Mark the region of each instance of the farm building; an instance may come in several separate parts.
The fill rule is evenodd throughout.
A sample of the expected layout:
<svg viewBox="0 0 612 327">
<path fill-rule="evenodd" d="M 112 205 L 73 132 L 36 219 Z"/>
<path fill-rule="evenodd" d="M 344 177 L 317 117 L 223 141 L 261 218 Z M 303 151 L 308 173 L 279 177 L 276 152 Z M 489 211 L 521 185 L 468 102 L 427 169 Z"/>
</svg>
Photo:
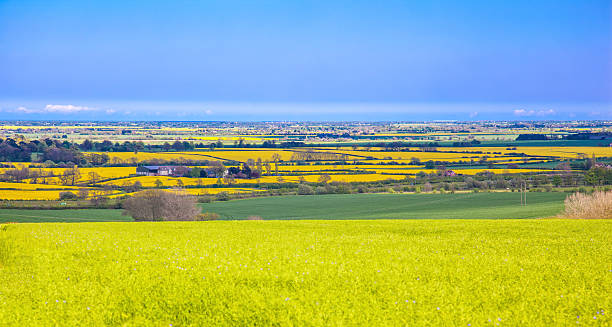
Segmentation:
<svg viewBox="0 0 612 327">
<path fill-rule="evenodd" d="M 136 170 L 138 175 L 151 176 L 170 176 L 179 177 L 188 174 L 190 169 L 186 167 L 182 166 L 138 166 Z"/>
<path fill-rule="evenodd" d="M 188 167 L 182 166 L 138 166 L 136 170 L 138 175 L 147 176 L 167 176 L 178 177 L 189 176 L 192 169 Z M 200 177 L 217 177 L 215 171 L 215 170 L 207 168 L 202 170 L 205 174 L 200 173 Z"/>
</svg>

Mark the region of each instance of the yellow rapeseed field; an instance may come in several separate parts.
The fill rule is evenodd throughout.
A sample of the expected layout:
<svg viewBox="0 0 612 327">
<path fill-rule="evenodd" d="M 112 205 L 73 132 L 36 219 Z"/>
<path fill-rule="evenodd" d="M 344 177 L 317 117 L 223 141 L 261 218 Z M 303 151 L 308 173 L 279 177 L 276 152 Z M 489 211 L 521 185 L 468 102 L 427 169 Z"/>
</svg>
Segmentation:
<svg viewBox="0 0 612 327">
<path fill-rule="evenodd" d="M 245 162 L 249 159 L 257 160 L 259 158 L 263 161 L 272 161 L 276 153 L 280 158 L 280 160 L 286 161 L 290 160 L 293 154 L 293 151 L 287 150 L 279 150 L 257 149 L 258 150 L 250 149 L 242 149 L 241 148 L 229 150 L 221 149 L 210 151 L 184 152 L 179 152 L 176 154 L 189 155 L 203 155 L 222 158 L 226 160 L 232 160 Z M 207 158 L 200 157 L 200 160 L 206 160 Z M 207 159 L 214 160 L 213 158 L 209 158 Z"/>
<path fill-rule="evenodd" d="M 92 178 L 91 172 L 96 174 L 95 180 L 101 180 L 115 178 L 121 178 L 136 174 L 136 167 L 97 167 L 93 168 L 78 168 L 79 178 L 75 181 L 78 183 L 90 182 Z M 51 174 L 55 176 L 61 176 L 68 168 L 34 168 L 34 172 L 42 172 L 46 174 Z M 46 177 L 45 179 L 48 184 L 57 185 L 61 184 L 59 177 Z M 38 178 L 38 183 L 42 183 L 42 179 Z"/>
<path fill-rule="evenodd" d="M 259 192 L 263 191 L 258 189 L 244 188 L 188 188 L 184 190 L 189 194 L 196 195 L 212 195 L 217 194 L 222 192 L 226 192 L 231 194 L 246 193 Z"/>
<path fill-rule="evenodd" d="M 0 293 L 2 297 L 0 316 L 3 325 L 24 326 L 303 326 L 610 326 L 612 311 L 612 222 L 603 220 L 586 221 L 529 219 L 505 220 L 393 220 L 244 221 L 124 223 L 79 223 L 13 224 L 0 229 Z"/>
<path fill-rule="evenodd" d="M 550 156 L 566 158 L 579 158 L 582 156 L 586 156 L 591 157 L 594 153 L 596 157 L 608 157 L 612 156 L 612 147 L 580 146 L 581 147 L 561 146 L 531 147 L 522 146 L 524 147 L 519 146 L 514 150 L 508 150 L 502 147 L 478 147 L 452 148 L 458 151 L 475 151 L 492 152 L 513 153 L 524 153 L 530 156 Z"/>
<path fill-rule="evenodd" d="M 25 190 L 48 189 L 77 189 L 73 186 L 53 185 L 39 184 L 21 183 L 5 182 L 0 182 L 0 189 L 11 189 Z M 0 193 L 4 191 L 0 190 Z"/>
<path fill-rule="evenodd" d="M 56 190 L 0 190 L 0 199 L 3 200 L 59 200 L 59 193 L 64 191 Z M 74 192 L 76 193 L 76 189 Z"/>
<path fill-rule="evenodd" d="M 414 152 L 380 151 L 382 148 L 371 148 L 372 151 L 366 151 L 363 147 L 355 151 L 348 147 L 343 147 L 339 149 L 321 148 L 311 148 L 315 151 L 321 151 L 342 153 L 359 156 L 372 157 L 380 159 L 387 157 L 391 157 L 395 159 L 408 159 L 415 157 L 424 160 L 434 160 L 460 158 L 466 158 L 488 156 L 500 156 L 496 153 L 508 154 L 523 153 L 529 156 L 549 156 L 567 158 L 579 158 L 584 155 L 589 157 L 594 154 L 598 157 L 612 157 L 612 147 L 590 146 L 548 146 L 544 147 L 532 146 L 519 146 L 517 147 L 463 147 L 439 148 L 437 149 L 444 152 L 423 152 L 416 148 L 409 148 L 416 151 Z M 461 153 L 446 152 L 447 151 L 457 151 Z"/>
<path fill-rule="evenodd" d="M 111 162 L 118 161 L 128 163 L 137 163 L 145 161 L 158 160 L 173 161 L 194 160 L 192 161 L 209 160 L 215 160 L 201 155 L 175 152 L 139 152 L 136 154 L 133 152 L 93 152 L 99 154 L 107 154 L 110 158 Z M 201 154 L 205 154 L 203 151 Z"/>
</svg>

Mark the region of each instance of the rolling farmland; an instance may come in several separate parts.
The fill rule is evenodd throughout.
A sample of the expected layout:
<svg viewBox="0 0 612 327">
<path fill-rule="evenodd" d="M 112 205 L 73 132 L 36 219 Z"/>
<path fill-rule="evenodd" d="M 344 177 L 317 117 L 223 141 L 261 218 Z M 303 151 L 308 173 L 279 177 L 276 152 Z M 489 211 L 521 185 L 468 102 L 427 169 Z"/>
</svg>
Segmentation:
<svg viewBox="0 0 612 327">
<path fill-rule="evenodd" d="M 527 178 L 534 189 L 560 187 L 577 190 L 581 186 L 596 186 L 602 182 L 584 178 L 587 169 L 600 160 L 604 166 L 612 164 L 612 148 L 606 138 L 607 126 L 595 126 L 589 128 L 569 123 L 522 128 L 508 124 L 461 123 L 333 124 L 324 123 L 272 124 L 251 123 L 239 124 L 220 124 L 175 123 L 153 124 L 144 122 L 137 124 L 110 123 L 106 124 L 83 123 L 23 124 L 0 124 L 0 135 L 12 140 L 9 147 L 16 147 L 18 142 L 44 139 L 46 143 L 31 143 L 27 149 L 30 154 L 16 161 L 2 160 L 0 175 L 5 175 L 0 190 L 0 201 L 58 201 L 78 197 L 83 200 L 104 197 L 115 199 L 131 195 L 144 188 L 187 188 L 189 193 L 200 196 L 214 195 L 224 188 L 231 194 L 267 192 L 271 195 L 297 194 L 298 184 L 308 183 L 316 194 L 336 193 L 328 187 L 325 191 L 315 188 L 333 184 L 352 184 L 348 187 L 342 186 L 342 192 L 387 193 L 390 188 L 403 193 L 481 189 L 509 190 L 516 189 L 519 182 Z M 139 166 L 158 166 L 183 167 L 187 173 L 149 176 L 136 173 Z M 210 170 L 221 164 L 223 168 L 218 174 L 189 175 L 191 169 Z M 571 140 L 582 133 L 600 133 L 599 140 Z M 470 178 L 488 181 L 477 188 Z M 5 159 L 15 157 L 17 152 L 13 151 L 0 156 Z"/>
<path fill-rule="evenodd" d="M 92 326 L 213 327 L 393 327 L 612 326 L 612 1 L 198 1 L 40 1 L 0 0 L 0 327 Z"/>
</svg>

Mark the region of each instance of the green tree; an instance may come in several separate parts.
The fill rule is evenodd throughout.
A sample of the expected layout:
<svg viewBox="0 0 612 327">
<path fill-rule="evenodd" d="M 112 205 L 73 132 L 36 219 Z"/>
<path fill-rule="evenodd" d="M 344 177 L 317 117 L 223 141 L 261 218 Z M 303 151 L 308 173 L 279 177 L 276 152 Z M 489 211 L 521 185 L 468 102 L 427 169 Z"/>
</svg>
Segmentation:
<svg viewBox="0 0 612 327">
<path fill-rule="evenodd" d="M 160 188 L 164 187 L 163 186 L 163 182 L 159 179 L 156 179 L 154 183 L 155 187 Z"/>
<path fill-rule="evenodd" d="M 193 167 L 190 172 L 190 176 L 194 178 L 199 178 L 201 173 L 202 169 L 198 167 Z"/>
</svg>

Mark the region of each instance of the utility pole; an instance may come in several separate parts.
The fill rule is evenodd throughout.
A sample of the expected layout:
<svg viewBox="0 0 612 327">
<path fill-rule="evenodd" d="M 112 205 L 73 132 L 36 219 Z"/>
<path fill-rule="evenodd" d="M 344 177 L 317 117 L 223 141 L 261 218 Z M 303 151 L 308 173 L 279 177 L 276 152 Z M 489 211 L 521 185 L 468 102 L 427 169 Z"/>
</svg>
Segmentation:
<svg viewBox="0 0 612 327">
<path fill-rule="evenodd" d="M 522 182 L 519 187 L 521 199 L 521 206 L 527 206 L 527 185 L 526 181 L 524 182 Z"/>
</svg>

